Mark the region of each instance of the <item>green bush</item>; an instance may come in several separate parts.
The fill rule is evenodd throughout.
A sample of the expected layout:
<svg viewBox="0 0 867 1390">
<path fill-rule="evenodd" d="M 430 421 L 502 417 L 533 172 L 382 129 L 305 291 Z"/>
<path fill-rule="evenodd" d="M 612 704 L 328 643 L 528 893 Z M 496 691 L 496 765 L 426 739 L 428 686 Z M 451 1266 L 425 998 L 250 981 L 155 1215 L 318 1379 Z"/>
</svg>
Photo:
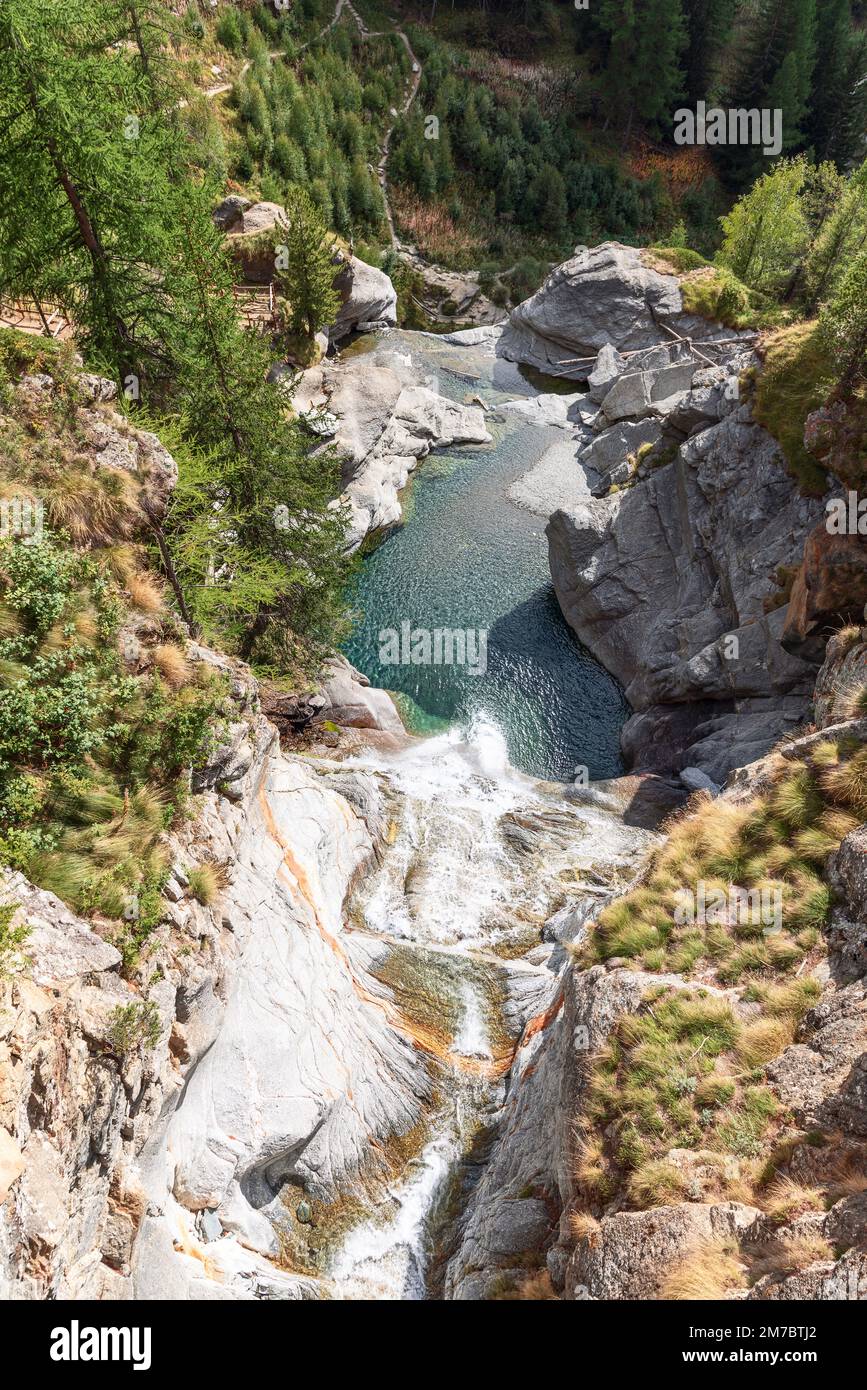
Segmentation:
<svg viewBox="0 0 867 1390">
<path fill-rule="evenodd" d="M 38 545 L 6 543 L 0 547 L 0 687 L 0 859 L 81 911 L 135 920 L 128 932 L 137 947 L 159 919 L 165 864 L 161 841 L 165 828 L 186 804 L 190 767 L 204 760 L 219 726 L 227 692 L 226 681 L 200 666 L 182 689 L 173 692 L 156 671 L 138 677 L 125 672 L 118 648 L 118 630 L 126 614 L 119 592 L 100 558 L 73 551 L 62 537 L 47 531 Z"/>
<path fill-rule="evenodd" d="M 160 1018 L 158 1008 L 153 1001 L 143 1001 L 117 1007 L 112 1013 L 110 1021 L 108 1039 L 112 1049 L 119 1057 L 127 1057 L 133 1050 L 143 1046 L 153 1048 L 159 1040 L 160 1030 Z"/>
<path fill-rule="evenodd" d="M 13 927 L 12 922 L 17 906 L 14 902 L 0 905 L 0 980 L 21 960 L 21 948 L 31 929 L 24 923 Z"/>
</svg>

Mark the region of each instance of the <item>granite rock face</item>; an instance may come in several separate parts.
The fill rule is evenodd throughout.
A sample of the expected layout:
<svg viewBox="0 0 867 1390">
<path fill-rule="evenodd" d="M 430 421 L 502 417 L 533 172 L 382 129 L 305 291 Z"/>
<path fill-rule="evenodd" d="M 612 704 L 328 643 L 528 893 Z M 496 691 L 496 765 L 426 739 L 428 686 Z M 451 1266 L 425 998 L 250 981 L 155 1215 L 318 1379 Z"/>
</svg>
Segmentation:
<svg viewBox="0 0 867 1390">
<path fill-rule="evenodd" d="M 338 364 L 327 363 L 304 374 L 294 400 L 301 411 L 328 409 L 338 420 L 334 443 L 343 461 L 344 492 L 339 500 L 349 508 L 349 548 L 356 549 L 369 532 L 399 524 L 402 513 L 399 494 L 418 462 L 435 448 L 463 444 L 482 444 L 491 442 L 481 406 L 460 404 L 443 397 L 427 381 L 408 353 L 386 347 Z"/>
<path fill-rule="evenodd" d="M 641 251 L 611 241 L 582 252 L 557 267 L 535 294 L 514 309 L 496 349 L 504 357 L 531 365 L 551 375 L 587 380 L 595 369 L 594 390 L 611 380 L 617 361 L 609 356 L 601 369 L 596 362 L 600 350 L 612 348 L 621 354 L 652 348 L 668 337 L 691 337 L 706 343 L 738 336 L 731 330 L 685 313 L 678 278 L 649 267 Z"/>
<path fill-rule="evenodd" d="M 552 514 L 548 529 L 551 572 L 564 615 L 583 642 L 622 682 L 635 715 L 624 731 L 624 746 L 639 769 L 669 772 L 691 764 L 719 783 L 733 767 L 752 761 L 807 715 L 816 666 L 783 649 L 784 608 L 775 607 L 778 570 L 801 550 L 822 509 L 822 502 L 803 497 L 786 471 L 776 442 L 752 421 L 748 406 L 732 401 L 723 419 L 689 435 L 672 462 L 656 468 L 632 488 Z M 611 433 L 602 433 L 591 448 L 597 460 Z"/>
<path fill-rule="evenodd" d="M 167 918 L 149 940 L 147 989 L 121 978 L 119 951 L 54 898 L 15 875 L 5 877 L 1 894 L 30 928 L 21 965 L 0 983 L 0 1292 L 5 1297 L 301 1298 L 322 1296 L 317 1281 L 283 1273 L 269 1261 L 277 1243 L 267 1209 L 285 1183 L 323 1201 L 380 1177 L 386 1145 L 415 1126 L 431 1086 L 427 1062 L 395 1018 L 388 993 L 341 944 L 343 896 L 374 855 L 385 829 L 376 786 L 368 774 L 336 771 L 334 780 L 281 753 L 274 728 L 248 704 L 242 718 L 251 759 L 232 797 L 205 790 L 195 826 L 172 845 L 176 861 L 166 888 Z M 185 867 L 206 859 L 224 866 L 226 882 L 216 905 L 206 909 L 188 894 Z M 119 1051 L 118 1014 L 142 1021 L 131 1044 Z"/>
</svg>

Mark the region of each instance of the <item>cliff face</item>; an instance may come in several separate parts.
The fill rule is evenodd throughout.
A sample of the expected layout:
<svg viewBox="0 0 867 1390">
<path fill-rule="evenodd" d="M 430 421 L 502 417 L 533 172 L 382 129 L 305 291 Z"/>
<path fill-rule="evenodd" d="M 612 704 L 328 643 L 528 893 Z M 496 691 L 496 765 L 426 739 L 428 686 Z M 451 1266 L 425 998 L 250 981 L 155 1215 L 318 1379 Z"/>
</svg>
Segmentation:
<svg viewBox="0 0 867 1390">
<path fill-rule="evenodd" d="M 564 615 L 584 642 L 623 683 L 634 714 L 623 732 L 623 747 L 637 768 L 665 772 L 695 765 L 721 784 L 731 769 L 757 758 L 807 715 L 816 668 L 782 648 L 786 607 L 772 607 L 780 594 L 777 572 L 802 553 L 805 539 L 821 514 L 822 502 L 801 497 L 772 438 L 751 421 L 749 405 L 735 406 L 725 419 L 690 436 L 672 462 L 657 468 L 629 489 L 552 516 L 548 529 L 551 571 Z"/>
<path fill-rule="evenodd" d="M 849 830 L 822 871 L 834 899 L 823 930 L 786 984 L 756 984 L 752 975 L 735 982 L 719 968 L 719 949 L 681 972 L 656 971 L 616 956 L 596 965 L 561 957 L 560 973 L 551 981 L 547 1009 L 520 1041 L 494 1149 L 470 1202 L 448 1270 L 447 1291 L 452 1298 L 552 1297 L 585 1300 L 734 1297 L 766 1300 L 863 1299 L 867 1278 L 867 925 L 864 914 L 867 853 L 864 825 Z M 626 1181 L 630 1161 L 623 1146 L 638 1142 L 630 1125 L 652 1105 L 653 1019 L 662 1002 L 682 998 L 685 1012 L 698 1005 L 754 1036 L 780 1028 L 780 1039 L 763 1055 L 749 1057 L 749 1104 L 761 1103 L 765 1117 L 737 1120 L 735 1086 L 746 1065 L 710 1064 L 700 1134 L 663 1148 L 647 1173 L 648 1189 Z M 864 751 L 866 721 L 840 716 L 841 706 L 867 678 L 867 643 L 832 641 L 818 684 L 821 729 L 742 770 L 715 806 L 721 819 L 772 796 L 782 776 L 833 746 Z M 618 1121 L 604 1117 L 606 1070 L 638 1039 L 647 1039 L 634 1072 L 617 1077 Z M 808 1001 L 792 1026 L 759 1024 L 759 1000 L 802 992 Z M 574 917 L 566 934 L 575 955 L 598 928 L 599 904 Z M 663 1060 L 662 1096 L 694 1048 L 680 1053 L 669 1038 Z M 719 1137 L 714 1135 L 713 1085 L 732 1107 Z M 694 1085 L 687 1076 L 668 1099 L 675 1110 Z M 639 897 L 652 880 L 646 864 L 636 881 Z M 687 836 L 698 845 L 699 828 Z"/>
<path fill-rule="evenodd" d="M 623 730 L 623 751 L 635 769 L 671 773 L 690 765 L 721 784 L 732 769 L 754 760 L 806 717 L 821 650 L 782 639 L 788 621 L 784 577 L 799 565 L 807 538 L 823 517 L 825 501 L 801 495 L 777 443 L 753 419 L 748 397 L 750 376 L 757 368 L 751 336 L 686 314 L 677 276 L 660 273 L 641 252 L 611 244 L 593 249 L 558 268 L 532 299 L 515 310 L 497 350 L 536 365 L 552 361 L 560 373 L 589 383 L 576 463 L 599 474 L 593 497 L 552 513 L 547 531 L 552 576 L 564 615 L 582 641 L 622 682 L 635 714 Z"/>
<path fill-rule="evenodd" d="M 231 797 L 206 790 L 194 829 L 173 845 L 175 867 L 167 892 L 174 902 L 148 953 L 148 979 L 129 984 L 119 975 L 120 954 L 54 898 L 13 877 L 4 886 L 33 930 L 25 945 L 31 968 L 0 986 L 0 1069 L 3 1079 L 2 1295 L 9 1297 L 230 1297 L 306 1295 L 316 1286 L 262 1259 L 277 1252 L 277 1239 L 263 1211 L 287 1179 L 312 1201 L 376 1174 L 376 1154 L 415 1125 L 430 1084 L 424 1060 L 391 1017 L 385 992 L 351 959 L 341 939 L 341 908 L 348 885 L 372 858 L 382 826 L 374 786 L 364 774 L 335 775 L 362 813 L 324 779 L 280 752 L 275 729 L 248 706 L 235 755 L 244 772 L 231 780 Z M 228 880 L 218 904 L 206 909 L 188 893 L 184 868 L 205 858 L 224 865 Z M 144 1025 L 121 1039 L 117 1011 L 133 1009 Z"/>
</svg>

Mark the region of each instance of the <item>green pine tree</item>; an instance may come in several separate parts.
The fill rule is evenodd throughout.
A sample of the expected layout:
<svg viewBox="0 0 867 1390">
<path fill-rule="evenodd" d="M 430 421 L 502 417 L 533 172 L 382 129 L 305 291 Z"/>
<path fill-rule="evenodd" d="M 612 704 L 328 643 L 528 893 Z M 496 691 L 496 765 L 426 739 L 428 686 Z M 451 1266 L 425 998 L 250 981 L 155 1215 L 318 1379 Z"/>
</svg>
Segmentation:
<svg viewBox="0 0 867 1390">
<path fill-rule="evenodd" d="M 210 633 L 262 667 L 276 672 L 293 669 L 340 636 L 348 561 L 344 553 L 345 517 L 330 504 L 340 489 L 339 466 L 329 454 L 314 457 L 279 388 L 267 379 L 274 353 L 268 341 L 240 326 L 232 290 L 233 273 L 220 237 L 209 220 L 207 190 L 188 190 L 176 209 L 179 236 L 165 273 L 176 309 L 171 349 L 178 366 L 176 407 L 181 421 L 181 478 L 165 526 L 179 581 L 196 619 Z M 316 221 L 308 206 L 303 211 L 309 222 Z"/>
<path fill-rule="evenodd" d="M 684 90 L 684 76 L 681 64 L 688 37 L 684 16 L 683 0 L 603 0 L 599 18 L 600 29 L 608 38 L 607 61 L 600 81 L 608 120 L 624 130 L 628 139 L 636 119 L 649 128 L 670 134 L 674 109 Z"/>
<path fill-rule="evenodd" d="M 824 223 L 810 253 L 803 275 L 805 287 L 805 311 L 811 315 L 828 298 L 847 267 L 867 248 L 867 159 L 849 179 L 837 203 Z"/>
<path fill-rule="evenodd" d="M 820 328 L 839 374 L 838 380 L 841 391 L 848 392 L 867 377 L 867 250 L 863 250 L 850 265 L 821 316 Z"/>
<path fill-rule="evenodd" d="M 757 0 L 756 15 L 745 31 L 745 39 L 726 94 L 727 103 L 733 107 L 764 110 L 781 110 L 783 126 L 783 153 L 790 153 L 803 149 L 805 127 L 810 103 L 816 59 L 816 0 Z M 765 157 L 759 147 L 729 147 L 720 152 L 720 161 L 731 179 L 742 184 L 758 175 Z"/>
<path fill-rule="evenodd" d="M 164 367 L 161 345 L 171 307 L 152 271 L 157 249 L 168 232 L 165 170 L 172 141 L 166 122 L 153 116 L 147 83 L 142 81 L 137 49 L 128 47 L 119 23 L 122 9 L 93 0 L 73 0 L 58 6 L 43 0 L 7 0 L 0 9 L 0 161 L 5 173 L 0 185 L 0 282 L 7 297 L 27 297 L 58 305 L 75 318 L 86 348 L 123 382 L 158 374 Z"/>
<path fill-rule="evenodd" d="M 277 279 L 288 305 L 288 315 L 291 332 L 312 338 L 320 329 L 333 322 L 340 306 L 340 297 L 334 287 L 335 271 L 333 244 L 329 237 L 325 221 L 305 188 L 293 189 L 287 203 L 288 227 L 282 232 L 284 244 L 278 251 Z"/>
<path fill-rule="evenodd" d="M 685 0 L 685 11 L 688 33 L 688 43 L 685 56 L 686 88 L 688 101 L 693 104 L 710 98 L 716 74 L 734 19 L 735 9 L 730 0 Z"/>
</svg>

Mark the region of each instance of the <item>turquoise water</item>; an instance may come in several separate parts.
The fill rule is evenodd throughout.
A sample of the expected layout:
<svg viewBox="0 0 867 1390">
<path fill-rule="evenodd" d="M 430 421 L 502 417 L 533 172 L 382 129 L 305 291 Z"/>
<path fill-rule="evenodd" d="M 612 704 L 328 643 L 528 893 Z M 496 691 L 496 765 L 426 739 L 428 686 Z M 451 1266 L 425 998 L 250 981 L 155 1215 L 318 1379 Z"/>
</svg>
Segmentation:
<svg viewBox="0 0 867 1390">
<path fill-rule="evenodd" d="M 594 780 L 623 772 L 617 740 L 628 709 L 619 686 L 580 645 L 563 618 L 549 576 L 544 519 L 516 505 L 506 496 L 511 482 L 522 476 L 563 433 L 507 414 L 487 418 L 494 445 L 437 452 L 421 462 L 403 499 L 405 523 L 365 559 L 350 596 L 358 621 L 344 649 L 347 656 L 372 682 L 396 693 L 406 724 L 416 733 L 431 733 L 480 720 L 497 725 L 504 734 L 512 764 L 530 774 L 553 780 L 572 780 L 576 765 L 585 765 Z M 489 404 L 537 392 L 515 366 L 483 357 L 480 351 L 446 345 L 414 334 L 391 334 L 387 343 L 406 348 L 436 377 L 440 393 L 461 401 L 476 393 Z M 379 633 L 408 623 L 412 630 L 444 628 L 487 632 L 487 670 L 475 676 L 465 664 L 390 664 Z"/>
</svg>

